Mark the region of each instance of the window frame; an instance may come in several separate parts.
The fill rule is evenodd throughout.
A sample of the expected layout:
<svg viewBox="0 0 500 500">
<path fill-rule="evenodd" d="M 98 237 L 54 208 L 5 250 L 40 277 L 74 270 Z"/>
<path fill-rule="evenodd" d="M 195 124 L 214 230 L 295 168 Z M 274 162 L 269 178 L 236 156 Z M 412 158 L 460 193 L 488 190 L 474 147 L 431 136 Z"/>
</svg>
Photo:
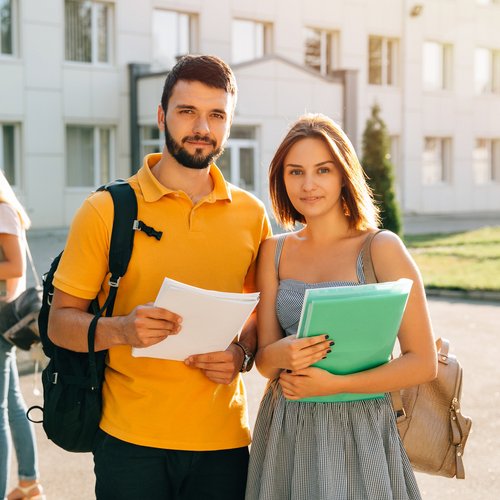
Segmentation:
<svg viewBox="0 0 500 500">
<path fill-rule="evenodd" d="M 452 44 L 435 40 L 425 40 L 422 49 L 423 52 L 422 57 L 422 87 L 425 92 L 445 92 L 453 90 L 453 48 Z M 431 45 L 438 46 L 440 55 L 440 81 L 439 85 L 427 85 L 424 71 L 429 67 L 429 63 L 426 59 L 425 53 L 426 51 L 426 45 Z"/>
<path fill-rule="evenodd" d="M 114 125 L 100 124 L 74 123 L 65 123 L 65 147 L 66 151 L 65 162 L 65 190 L 71 192 L 79 192 L 83 190 L 95 189 L 101 185 L 111 181 L 116 177 L 116 128 Z M 89 186 L 72 186 L 68 185 L 69 161 L 71 153 L 68 149 L 68 127 L 77 128 L 89 128 L 93 129 L 92 144 L 93 149 L 92 153 L 93 161 L 93 185 Z M 100 134 L 101 130 L 109 130 L 109 178 L 106 182 L 101 177 L 102 169 L 100 159 L 101 145 Z"/>
<path fill-rule="evenodd" d="M 475 82 L 474 88 L 476 95 L 481 95 L 500 94 L 500 49 L 494 49 L 486 47 L 476 47 L 474 54 L 474 72 Z M 487 52 L 488 58 L 488 69 L 489 71 L 487 85 L 481 89 L 478 88 L 478 83 L 476 79 L 477 73 L 477 66 L 478 62 L 477 59 L 479 51 L 483 51 Z"/>
<path fill-rule="evenodd" d="M 500 138 L 492 137 L 494 138 L 478 137 L 475 141 L 472 166 L 473 170 L 474 182 L 476 186 L 485 186 L 500 183 Z M 486 149 L 488 152 L 487 164 L 488 172 L 487 179 L 481 181 L 476 174 L 476 155 L 477 145 L 479 141 L 485 141 L 486 145 Z"/>
<path fill-rule="evenodd" d="M 141 153 L 140 157 L 143 158 L 148 154 L 152 154 L 150 152 L 146 152 L 146 148 L 152 146 L 157 148 L 161 153 L 165 144 L 165 138 L 163 130 L 159 130 L 157 124 L 144 124 L 139 126 L 140 140 L 140 149 Z M 158 138 L 149 139 L 144 137 L 144 133 L 146 129 L 150 129 L 158 131 Z"/>
<path fill-rule="evenodd" d="M 198 38 L 198 31 L 199 21 L 197 13 L 165 8 L 158 6 L 154 6 L 151 13 L 151 29 L 152 45 L 153 47 L 151 55 L 152 67 L 159 69 L 161 68 L 172 67 L 178 57 L 186 54 L 179 54 L 175 55 L 172 62 L 166 62 L 156 58 L 154 50 L 155 46 L 154 37 L 154 16 L 155 12 L 166 12 L 180 16 L 187 16 L 188 20 L 188 49 L 187 54 L 198 52 L 198 47 L 199 43 Z M 177 33 L 176 40 L 178 46 L 179 44 L 179 33 Z M 177 18 L 176 23 L 178 28 L 179 19 Z"/>
<path fill-rule="evenodd" d="M 3 58 L 9 59 L 10 58 L 15 58 L 19 56 L 19 4 L 18 0 L 9 0 L 11 4 L 11 39 L 10 41 L 12 50 L 9 52 L 2 52 L 2 41 L 0 36 L 0 59 Z M 1 23 L 0 28 L 1 30 Z"/>
<path fill-rule="evenodd" d="M 225 150 L 225 154 L 230 153 L 230 171 L 229 176 L 225 176 L 226 180 L 236 186 L 240 187 L 257 196 L 260 194 L 260 141 L 259 137 L 260 129 L 258 125 L 242 123 L 233 124 L 231 134 L 224 146 Z M 241 186 L 240 182 L 241 178 L 240 171 L 240 149 L 253 149 L 253 174 L 254 188 L 250 189 L 246 187 Z M 250 137 L 238 137 L 239 133 L 238 131 L 249 132 Z"/>
<path fill-rule="evenodd" d="M 242 188 L 255 195 L 258 195 L 260 182 L 258 164 L 260 155 L 258 139 L 233 139 L 229 138 L 225 146 L 225 151 L 230 153 L 231 157 L 231 161 L 230 165 L 231 169 L 230 178 L 226 180 L 237 186 Z M 252 149 L 254 153 L 253 175 L 254 183 L 254 188 L 250 189 L 246 187 L 242 187 L 240 181 L 241 181 L 240 166 L 240 149 Z"/>
<path fill-rule="evenodd" d="M 378 35 L 368 35 L 368 66 L 367 77 L 368 85 L 391 87 L 398 87 L 400 82 L 400 42 L 398 38 Z M 372 59 L 370 47 L 372 39 L 376 39 L 381 41 L 380 72 L 380 83 L 371 80 L 371 63 Z M 392 45 L 392 54 L 389 55 L 389 45 Z"/>
<path fill-rule="evenodd" d="M 453 159 L 452 142 L 452 138 L 448 136 L 424 136 L 423 140 L 422 159 L 422 185 L 426 187 L 430 187 L 448 185 L 452 184 L 452 165 Z M 426 161 L 425 157 L 426 151 L 426 141 L 431 140 L 439 141 L 440 147 L 439 155 L 440 159 L 439 170 L 439 176 L 438 180 L 426 181 Z"/>
<path fill-rule="evenodd" d="M 274 39 L 273 36 L 273 24 L 270 22 L 253 19 L 235 17 L 231 19 L 231 64 L 238 64 L 258 59 L 270 54 L 273 52 Z M 234 22 L 244 22 L 253 24 L 254 30 L 254 34 L 256 26 L 261 26 L 263 35 L 262 44 L 262 55 L 256 54 L 254 50 L 251 58 L 239 59 L 235 59 L 234 46 L 235 48 L 234 39 Z M 254 46 L 257 39 L 255 36 L 255 40 L 252 40 Z"/>
<path fill-rule="evenodd" d="M 64 63 L 70 65 L 86 65 L 106 67 L 113 66 L 115 58 L 114 50 L 115 44 L 115 24 L 114 19 L 115 5 L 114 1 L 86 0 L 73 0 L 72 3 L 82 3 L 86 1 L 90 2 L 91 6 L 91 32 L 90 39 L 91 43 L 90 52 L 90 61 L 80 61 L 67 58 L 66 47 L 67 47 L 66 32 L 64 42 L 65 46 L 64 51 Z M 103 4 L 108 10 L 106 29 L 106 40 L 107 44 L 106 49 L 108 56 L 108 61 L 99 61 L 99 33 L 97 23 L 98 16 L 97 7 Z M 65 13 L 64 18 L 65 28 L 67 20 Z M 64 7 L 67 2 L 71 0 L 64 0 Z"/>
<path fill-rule="evenodd" d="M 321 28 L 310 26 L 304 26 L 304 65 L 308 68 L 314 71 L 318 71 L 322 76 L 327 76 L 340 67 L 340 31 L 338 30 Z M 307 63 L 307 48 L 305 43 L 307 38 L 307 31 L 311 31 L 318 32 L 320 36 L 320 66 L 319 70 L 315 67 Z M 328 42 L 330 45 L 330 53 L 328 56 Z"/>
<path fill-rule="evenodd" d="M 21 163 L 22 159 L 21 154 L 21 122 L 4 121 L 0 121 L 0 169 L 5 173 L 5 168 L 3 164 L 4 149 L 3 136 L 3 126 L 12 126 L 14 133 L 14 141 L 13 145 L 14 159 L 13 169 L 12 170 L 14 174 L 14 180 L 8 179 L 12 187 L 17 189 L 21 188 L 22 182 L 21 176 L 22 172 Z"/>
</svg>

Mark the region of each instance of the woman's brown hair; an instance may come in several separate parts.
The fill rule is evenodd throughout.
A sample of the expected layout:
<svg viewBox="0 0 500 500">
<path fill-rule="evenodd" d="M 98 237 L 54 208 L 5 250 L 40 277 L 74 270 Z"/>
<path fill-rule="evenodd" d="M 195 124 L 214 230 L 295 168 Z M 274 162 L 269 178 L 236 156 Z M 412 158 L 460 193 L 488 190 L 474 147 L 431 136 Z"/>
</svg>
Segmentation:
<svg viewBox="0 0 500 500">
<path fill-rule="evenodd" d="M 270 164 L 269 175 L 270 194 L 273 211 L 278 222 L 287 229 L 293 228 L 296 222 L 306 223 L 304 216 L 295 209 L 290 200 L 286 191 L 284 180 L 284 161 L 292 146 L 299 141 L 306 138 L 317 138 L 323 140 L 330 150 L 336 165 L 340 169 L 343 178 L 342 199 L 345 214 L 349 221 L 349 226 L 354 229 L 361 230 L 369 228 L 376 228 L 380 222 L 379 209 L 374 203 L 372 192 L 366 181 L 366 176 L 349 139 L 340 127 L 330 118 L 321 114 L 308 114 L 299 118 L 292 126 L 278 148 Z"/>
</svg>

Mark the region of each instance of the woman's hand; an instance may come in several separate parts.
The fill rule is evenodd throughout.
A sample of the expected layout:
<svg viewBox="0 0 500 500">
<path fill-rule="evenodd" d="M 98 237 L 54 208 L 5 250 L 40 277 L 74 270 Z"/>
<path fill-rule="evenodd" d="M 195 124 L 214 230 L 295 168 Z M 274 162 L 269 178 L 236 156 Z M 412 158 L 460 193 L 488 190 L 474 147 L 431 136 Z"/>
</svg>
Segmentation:
<svg viewBox="0 0 500 500">
<path fill-rule="evenodd" d="M 325 370 L 313 367 L 307 368 L 291 372 L 283 371 L 280 375 L 279 383 L 280 383 L 284 397 L 290 400 L 295 400 L 307 397 L 324 396 L 343 392 L 340 386 L 341 376 L 332 374 Z"/>
<path fill-rule="evenodd" d="M 291 335 L 281 339 L 265 347 L 266 353 L 276 368 L 287 369 L 296 371 L 308 367 L 314 363 L 324 358 L 331 349 L 334 343 L 328 340 L 328 335 L 323 335 L 297 339 L 295 335 Z"/>
</svg>

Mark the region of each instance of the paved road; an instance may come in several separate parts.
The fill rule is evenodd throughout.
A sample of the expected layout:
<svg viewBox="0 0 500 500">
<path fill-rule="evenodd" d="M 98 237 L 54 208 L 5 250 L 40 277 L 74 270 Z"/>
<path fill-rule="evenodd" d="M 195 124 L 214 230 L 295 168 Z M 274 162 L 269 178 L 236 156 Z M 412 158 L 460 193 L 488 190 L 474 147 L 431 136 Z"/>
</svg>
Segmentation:
<svg viewBox="0 0 500 500">
<path fill-rule="evenodd" d="M 454 351 L 461 360 L 465 370 L 463 412 L 474 419 L 473 430 L 466 449 L 465 460 L 467 480 L 461 481 L 418 474 L 417 478 L 425 500 L 491 500 L 498 497 L 500 485 L 500 362 L 499 324 L 500 317 L 500 303 L 472 302 L 431 298 L 429 304 L 436 336 L 446 336 L 451 340 Z M 71 454 L 57 448 L 45 438 L 41 426 L 37 426 L 37 437 L 39 449 L 41 475 L 49 500 L 85 500 L 94 498 L 93 487 L 92 460 L 90 454 Z M 254 370 L 245 377 L 249 396 L 249 416 L 252 427 L 254 422 L 265 380 Z M 40 403 L 40 398 L 33 395 L 33 376 L 29 374 L 22 377 L 22 387 L 29 404 Z"/>
</svg>

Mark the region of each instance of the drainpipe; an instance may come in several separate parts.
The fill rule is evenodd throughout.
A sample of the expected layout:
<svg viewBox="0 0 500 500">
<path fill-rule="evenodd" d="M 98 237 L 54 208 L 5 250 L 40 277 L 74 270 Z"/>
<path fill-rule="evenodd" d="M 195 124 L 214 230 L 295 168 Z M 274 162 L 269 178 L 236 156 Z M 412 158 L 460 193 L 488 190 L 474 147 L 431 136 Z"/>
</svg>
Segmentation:
<svg viewBox="0 0 500 500">
<path fill-rule="evenodd" d="M 150 71 L 150 64 L 128 63 L 129 83 L 129 106 L 130 148 L 131 170 L 131 174 L 133 174 L 141 167 L 140 146 L 140 132 L 138 116 L 138 81 L 140 77 L 146 74 Z"/>
<path fill-rule="evenodd" d="M 349 138 L 353 145 L 355 150 L 357 151 L 358 136 L 358 114 L 359 109 L 358 96 L 358 70 L 344 69 L 332 71 L 332 76 L 340 79 L 343 87 L 343 108 L 342 112 L 343 122 L 342 127 L 344 131 Z"/>
</svg>

